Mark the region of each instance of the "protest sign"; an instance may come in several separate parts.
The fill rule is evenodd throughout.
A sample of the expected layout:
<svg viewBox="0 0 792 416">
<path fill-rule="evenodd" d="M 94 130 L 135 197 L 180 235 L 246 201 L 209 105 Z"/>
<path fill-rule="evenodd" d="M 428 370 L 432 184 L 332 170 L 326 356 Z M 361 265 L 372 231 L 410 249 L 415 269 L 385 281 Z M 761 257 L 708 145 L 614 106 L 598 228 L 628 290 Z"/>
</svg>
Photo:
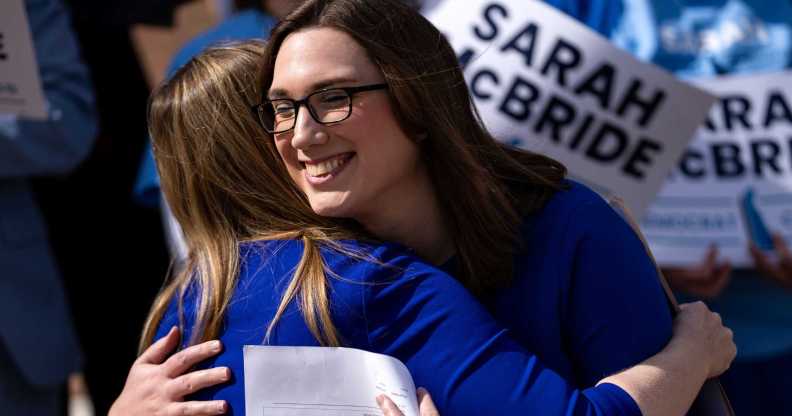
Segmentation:
<svg viewBox="0 0 792 416">
<path fill-rule="evenodd" d="M 612 45 L 604 38 L 573 19 L 539 1 L 523 0 L 469 0 L 460 8 L 460 1 L 429 2 L 424 13 L 447 37 L 457 53 L 476 104 L 487 127 L 498 139 L 557 159 L 568 167 L 572 175 L 603 193 L 619 195 L 635 215 L 641 215 L 652 200 L 714 101 L 714 97 L 676 79 L 670 74 L 654 66 L 642 62 Z"/>
<path fill-rule="evenodd" d="M 710 244 L 717 244 L 721 253 L 736 266 L 752 266 L 748 251 L 748 242 L 752 240 L 761 248 L 772 251 L 771 232 L 777 232 L 785 236 L 788 242 L 792 237 L 792 71 L 749 76 L 718 77 L 695 82 L 700 86 L 719 96 L 719 102 L 712 107 L 711 113 L 646 214 L 641 225 L 659 262 L 664 265 L 686 265 L 701 262 Z"/>
<path fill-rule="evenodd" d="M 0 4 L 0 114 L 11 114 L 34 119 L 43 119 L 47 118 L 46 104 L 40 81 L 27 17 L 23 0 L 3 0 Z"/>
</svg>

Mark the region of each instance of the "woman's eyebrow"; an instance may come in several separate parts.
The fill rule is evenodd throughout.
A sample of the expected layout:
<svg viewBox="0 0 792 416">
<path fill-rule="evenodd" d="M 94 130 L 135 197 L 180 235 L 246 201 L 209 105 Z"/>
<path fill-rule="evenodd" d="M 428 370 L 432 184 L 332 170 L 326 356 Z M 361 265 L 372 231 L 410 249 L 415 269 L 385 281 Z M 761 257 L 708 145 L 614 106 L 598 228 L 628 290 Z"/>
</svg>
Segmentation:
<svg viewBox="0 0 792 416">
<path fill-rule="evenodd" d="M 341 84 L 353 83 L 357 81 L 354 77 L 334 77 L 315 82 L 311 86 L 308 90 L 312 92 Z M 282 88 L 274 88 L 269 90 L 267 95 L 269 99 L 290 98 L 288 91 Z"/>
</svg>

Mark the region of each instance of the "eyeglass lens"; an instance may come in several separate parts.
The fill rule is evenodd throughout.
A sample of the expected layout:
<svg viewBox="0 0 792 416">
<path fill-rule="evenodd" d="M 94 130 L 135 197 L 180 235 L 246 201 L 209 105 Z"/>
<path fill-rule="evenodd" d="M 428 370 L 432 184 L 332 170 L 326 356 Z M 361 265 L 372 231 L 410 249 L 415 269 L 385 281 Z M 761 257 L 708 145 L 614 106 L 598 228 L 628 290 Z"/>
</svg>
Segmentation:
<svg viewBox="0 0 792 416">
<path fill-rule="evenodd" d="M 318 91 L 307 98 L 310 114 L 317 122 L 325 124 L 342 121 L 348 117 L 351 109 L 351 101 L 350 96 L 345 90 L 335 90 Z M 293 101 L 286 99 L 277 99 L 263 105 L 259 108 L 259 115 L 265 127 L 273 133 L 284 132 L 293 128 L 296 121 L 297 110 Z"/>
</svg>

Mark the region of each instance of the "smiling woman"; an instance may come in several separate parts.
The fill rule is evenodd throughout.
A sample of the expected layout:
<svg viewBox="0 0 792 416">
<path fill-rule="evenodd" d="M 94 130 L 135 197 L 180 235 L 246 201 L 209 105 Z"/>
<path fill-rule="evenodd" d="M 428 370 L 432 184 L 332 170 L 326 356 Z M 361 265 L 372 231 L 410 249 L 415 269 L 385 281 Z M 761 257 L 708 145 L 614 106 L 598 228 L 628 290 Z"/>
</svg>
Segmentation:
<svg viewBox="0 0 792 416">
<path fill-rule="evenodd" d="M 404 131 L 391 106 L 391 99 L 387 91 L 365 90 L 349 98 L 349 114 L 337 123 L 318 122 L 306 112 L 295 113 L 293 129 L 275 134 L 274 139 L 279 154 L 284 161 L 291 177 L 307 197 L 314 211 L 322 216 L 355 218 L 377 236 L 393 226 L 391 211 L 395 216 L 405 212 L 426 212 L 432 216 L 426 220 L 438 224 L 442 222 L 430 178 L 422 164 L 418 143 Z M 270 88 L 270 97 L 280 95 L 303 96 L 313 93 L 319 88 L 383 85 L 384 76 L 377 66 L 369 59 L 365 50 L 349 35 L 339 30 L 319 27 L 296 32 L 285 39 L 277 56 L 274 71 L 276 75 Z M 454 249 L 450 246 L 433 260 L 441 261 L 451 256 Z M 427 201 L 435 206 L 414 206 Z"/>
<path fill-rule="evenodd" d="M 140 409 L 149 399 L 171 409 L 196 389 L 226 382 L 190 397 L 228 401 L 232 413 L 244 413 L 242 344 L 349 346 L 392 355 L 404 361 L 418 384 L 429 388 L 444 414 L 683 415 L 706 377 L 722 373 L 734 354 L 729 331 L 702 304 L 684 308 L 670 344 L 671 322 L 653 265 L 627 224 L 590 190 L 563 179 L 563 167 L 549 158 L 499 146 L 478 121 L 453 51 L 437 30 L 417 13 L 394 0 L 310 0 L 276 28 L 266 48 L 251 44 L 209 50 L 191 62 L 153 94 L 149 119 L 165 196 L 184 229 L 191 259 L 156 299 L 141 345 L 148 348 L 133 368 L 118 409 Z M 167 359 L 164 345 L 173 345 L 172 325 L 183 327 L 187 348 Z M 185 369 L 220 350 L 199 342 L 221 338 L 226 350 L 191 373 Z M 262 66 L 258 86 L 252 74 Z"/>
</svg>

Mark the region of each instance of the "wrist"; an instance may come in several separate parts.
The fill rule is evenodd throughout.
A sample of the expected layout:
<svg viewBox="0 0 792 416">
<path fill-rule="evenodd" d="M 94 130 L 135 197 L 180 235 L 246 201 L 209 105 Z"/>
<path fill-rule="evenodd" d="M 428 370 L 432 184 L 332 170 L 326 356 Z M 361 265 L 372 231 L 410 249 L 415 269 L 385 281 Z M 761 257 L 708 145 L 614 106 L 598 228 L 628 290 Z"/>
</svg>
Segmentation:
<svg viewBox="0 0 792 416">
<path fill-rule="evenodd" d="M 711 371 L 711 365 L 708 351 L 698 342 L 675 336 L 669 342 L 666 348 L 660 353 L 656 357 L 663 361 L 663 365 L 667 368 L 674 368 L 674 371 L 683 374 L 692 379 L 700 382 L 701 384 L 708 379 Z"/>
</svg>

